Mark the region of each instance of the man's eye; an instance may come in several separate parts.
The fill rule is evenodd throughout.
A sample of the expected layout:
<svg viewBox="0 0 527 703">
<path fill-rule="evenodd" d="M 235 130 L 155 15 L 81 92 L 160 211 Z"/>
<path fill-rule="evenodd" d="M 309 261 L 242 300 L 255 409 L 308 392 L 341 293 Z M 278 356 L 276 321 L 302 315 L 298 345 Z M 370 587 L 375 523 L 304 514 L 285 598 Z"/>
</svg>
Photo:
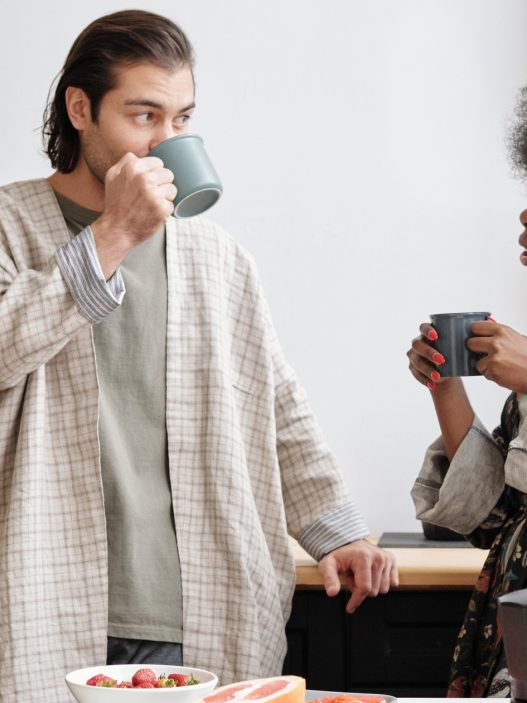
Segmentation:
<svg viewBox="0 0 527 703">
<path fill-rule="evenodd" d="M 152 121 L 153 117 L 153 113 L 149 112 L 144 112 L 146 113 L 141 113 L 137 115 L 136 116 L 137 121 L 144 123 L 146 123 Z"/>
<path fill-rule="evenodd" d="M 179 126 L 183 126 L 191 119 L 191 115 L 180 115 L 176 120 L 176 124 Z"/>
</svg>

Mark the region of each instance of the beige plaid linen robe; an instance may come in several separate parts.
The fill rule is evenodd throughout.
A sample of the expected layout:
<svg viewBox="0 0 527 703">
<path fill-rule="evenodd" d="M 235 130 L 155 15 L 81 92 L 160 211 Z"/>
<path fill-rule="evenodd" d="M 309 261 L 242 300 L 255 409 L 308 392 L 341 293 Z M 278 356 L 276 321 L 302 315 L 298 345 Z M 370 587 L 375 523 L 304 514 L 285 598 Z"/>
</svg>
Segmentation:
<svg viewBox="0 0 527 703">
<path fill-rule="evenodd" d="M 294 564 L 286 533 L 300 537 L 326 513 L 351 504 L 347 492 L 294 375 L 283 359 L 251 260 L 227 234 L 205 219 L 169 222 L 167 226 L 168 318 L 167 341 L 167 424 L 171 486 L 180 555 L 184 602 L 184 662 L 218 672 L 221 681 L 279 674 L 286 648 L 284 630 L 295 582 Z M 107 545 L 97 429 L 98 387 L 91 324 L 80 312 L 57 264 L 56 251 L 71 238 L 47 181 L 37 180 L 0 188 L 0 697 L 6 703 L 70 701 L 62 676 L 71 669 L 105 663 L 107 614 Z"/>
</svg>

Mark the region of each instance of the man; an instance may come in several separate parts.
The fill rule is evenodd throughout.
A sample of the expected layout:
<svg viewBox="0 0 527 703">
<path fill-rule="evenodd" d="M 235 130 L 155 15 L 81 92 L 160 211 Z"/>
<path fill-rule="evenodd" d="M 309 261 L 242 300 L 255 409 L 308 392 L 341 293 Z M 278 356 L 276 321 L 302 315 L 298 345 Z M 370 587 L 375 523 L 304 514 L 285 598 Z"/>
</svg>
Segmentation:
<svg viewBox="0 0 527 703">
<path fill-rule="evenodd" d="M 0 355 L 0 454 L 2 458 L 0 596 L 0 677 L 5 701 L 30 701 L 37 680 L 40 701 L 57 701 L 64 671 L 103 662 L 188 663 L 218 672 L 221 682 L 280 673 L 286 646 L 284 632 L 295 582 L 288 532 L 320 563 L 328 596 L 340 591 L 339 574 L 346 575 L 353 592 L 346 609 L 351 613 L 366 596 L 385 592 L 398 581 L 393 557 L 363 540 L 368 531 L 351 500 L 294 375 L 283 359 L 251 258 L 224 232 L 205 218 L 177 222 L 170 217 L 175 193 L 171 173 L 147 153 L 161 141 L 186 131 L 195 105 L 191 46 L 179 28 L 163 17 L 140 11 L 124 11 L 98 19 L 86 28 L 72 45 L 49 108 L 45 129 L 47 152 L 55 171 L 49 179 L 7 185 L 0 192 Z"/>
</svg>

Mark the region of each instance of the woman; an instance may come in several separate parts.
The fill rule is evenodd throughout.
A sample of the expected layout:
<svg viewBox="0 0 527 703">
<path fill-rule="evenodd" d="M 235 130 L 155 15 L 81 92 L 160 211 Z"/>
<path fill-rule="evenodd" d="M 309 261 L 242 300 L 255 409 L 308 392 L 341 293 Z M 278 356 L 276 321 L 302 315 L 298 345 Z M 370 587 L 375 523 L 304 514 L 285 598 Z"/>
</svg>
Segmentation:
<svg viewBox="0 0 527 703">
<path fill-rule="evenodd" d="M 485 378 L 511 390 L 502 413 L 500 426 L 490 435 L 474 413 L 460 378 L 441 378 L 441 366 L 445 359 L 429 344 L 438 337 L 432 325 L 424 323 L 408 354 L 412 375 L 430 390 L 441 431 L 441 437 L 428 448 L 423 466 L 412 490 L 417 518 L 444 526 L 466 535 L 473 545 L 491 550 L 476 584 L 454 651 L 448 697 L 510 696 L 510 686 L 501 634 L 497 621 L 497 597 L 507 592 L 527 587 L 527 422 L 523 422 L 527 414 L 527 337 L 490 319 L 472 324 L 473 337 L 468 342 L 469 349 L 484 355 L 476 366 Z M 520 257 L 522 264 L 527 266 L 527 209 L 519 216 L 524 229 L 518 242 L 525 248 Z"/>
<path fill-rule="evenodd" d="M 460 378 L 443 378 L 441 374 L 442 356 L 429 344 L 438 337 L 431 325 L 422 323 L 419 336 L 413 340 L 408 356 L 412 375 L 430 390 L 441 429 L 441 437 L 428 448 L 423 466 L 412 490 L 418 518 L 448 527 L 465 535 L 476 546 L 490 550 L 476 585 L 454 650 L 448 697 L 509 697 L 511 692 L 500 627 L 497 621 L 497 598 L 502 594 L 527 587 L 527 420 L 527 337 L 490 319 L 472 324 L 473 337 L 467 342 L 470 349 L 483 355 L 476 367 L 487 379 L 511 390 L 502 412 L 500 426 L 490 435 L 474 413 Z M 510 155 L 517 174 L 527 181 L 527 86 L 521 90 L 516 109 L 517 122 L 510 135 Z M 523 230 L 518 240 L 524 250 L 520 256 L 521 265 L 527 266 L 527 209 L 519 215 Z"/>
</svg>

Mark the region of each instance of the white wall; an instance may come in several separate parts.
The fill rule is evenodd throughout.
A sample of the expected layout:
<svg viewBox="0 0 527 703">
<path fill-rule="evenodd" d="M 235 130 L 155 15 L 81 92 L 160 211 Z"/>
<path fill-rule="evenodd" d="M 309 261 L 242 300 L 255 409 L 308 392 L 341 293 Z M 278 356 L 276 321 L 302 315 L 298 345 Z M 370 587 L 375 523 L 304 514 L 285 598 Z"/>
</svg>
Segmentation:
<svg viewBox="0 0 527 703">
<path fill-rule="evenodd" d="M 408 494 L 425 447 L 438 431 L 427 391 L 414 382 L 407 369 L 406 351 L 420 321 L 432 312 L 490 308 L 497 320 L 527 331 L 524 301 L 527 281 L 518 261 L 518 214 L 524 205 L 524 190 L 511 176 L 505 153 L 505 132 L 518 88 L 527 81 L 527 4 L 522 0 L 289 0 L 181 0 L 177 2 L 143 1 L 142 7 L 168 15 L 185 28 L 197 50 L 198 111 L 193 128 L 202 134 L 224 182 L 225 196 L 211 214 L 255 254 L 286 354 L 298 371 L 330 443 L 344 469 L 349 485 L 373 532 L 419 529 Z M 0 182 L 45 175 L 50 171 L 39 151 L 38 129 L 49 83 L 59 70 L 73 38 L 92 19 L 107 12 L 139 4 L 127 1 L 78 3 L 56 0 L 37 3 L 19 0 L 0 9 L 0 80 L 2 88 Z M 467 383 L 482 420 L 494 426 L 506 392 L 479 378 Z"/>
</svg>

